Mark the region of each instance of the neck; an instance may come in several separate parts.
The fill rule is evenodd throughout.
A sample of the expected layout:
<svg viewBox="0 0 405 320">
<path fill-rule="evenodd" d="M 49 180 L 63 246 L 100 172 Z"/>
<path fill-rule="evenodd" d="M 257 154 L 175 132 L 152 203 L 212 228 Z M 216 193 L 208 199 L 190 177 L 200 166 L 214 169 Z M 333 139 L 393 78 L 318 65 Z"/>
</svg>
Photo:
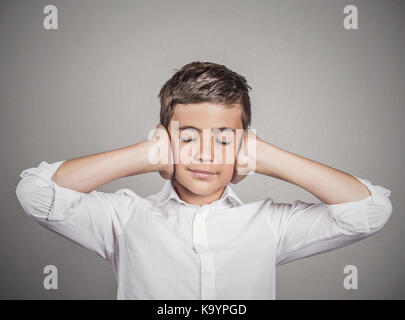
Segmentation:
<svg viewBox="0 0 405 320">
<path fill-rule="evenodd" d="M 213 193 L 208 195 L 202 195 L 196 194 L 192 192 L 179 183 L 178 184 L 175 180 L 174 185 L 175 191 L 176 191 L 180 199 L 190 204 L 197 205 L 201 206 L 205 204 L 209 204 L 215 201 L 220 199 L 225 189 L 225 187 L 224 187 Z"/>
</svg>

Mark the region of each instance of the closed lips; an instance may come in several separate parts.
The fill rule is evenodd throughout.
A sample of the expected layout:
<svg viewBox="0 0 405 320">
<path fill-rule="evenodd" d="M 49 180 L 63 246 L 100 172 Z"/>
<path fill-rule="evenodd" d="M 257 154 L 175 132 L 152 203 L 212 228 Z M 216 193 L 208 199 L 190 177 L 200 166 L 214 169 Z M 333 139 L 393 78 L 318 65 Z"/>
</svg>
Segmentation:
<svg viewBox="0 0 405 320">
<path fill-rule="evenodd" d="M 201 170 L 197 170 L 189 169 L 190 171 L 198 173 L 209 174 L 214 174 L 217 172 L 207 171 Z"/>
</svg>

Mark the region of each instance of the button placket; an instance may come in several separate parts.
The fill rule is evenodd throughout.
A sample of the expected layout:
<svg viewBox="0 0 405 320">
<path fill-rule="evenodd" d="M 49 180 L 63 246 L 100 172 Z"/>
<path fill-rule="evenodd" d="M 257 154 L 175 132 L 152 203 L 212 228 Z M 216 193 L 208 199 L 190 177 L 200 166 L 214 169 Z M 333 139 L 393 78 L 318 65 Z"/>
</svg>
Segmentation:
<svg viewBox="0 0 405 320">
<path fill-rule="evenodd" d="M 193 223 L 193 240 L 194 248 L 197 253 L 202 252 L 207 250 L 207 238 L 206 225 L 205 221 L 206 211 L 201 209 L 200 209 L 195 216 Z"/>
<path fill-rule="evenodd" d="M 209 252 L 208 251 L 207 231 L 206 224 L 206 217 L 208 212 L 208 208 L 200 208 L 197 212 L 194 218 L 193 225 L 193 240 L 194 248 L 197 253 L 200 257 L 201 277 L 201 299 L 214 299 L 215 297 L 214 267 L 214 258 L 213 253 Z"/>
<path fill-rule="evenodd" d="M 210 300 L 215 299 L 215 287 L 214 266 L 215 268 L 214 260 L 214 256 L 212 252 L 200 252 L 201 270 L 201 300 Z"/>
</svg>

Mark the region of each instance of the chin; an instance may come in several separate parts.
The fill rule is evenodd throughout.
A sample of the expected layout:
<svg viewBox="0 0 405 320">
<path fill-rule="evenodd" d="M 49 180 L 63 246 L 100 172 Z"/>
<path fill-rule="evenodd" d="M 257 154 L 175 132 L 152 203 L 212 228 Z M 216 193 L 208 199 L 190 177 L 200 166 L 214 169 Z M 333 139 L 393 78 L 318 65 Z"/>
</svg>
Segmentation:
<svg viewBox="0 0 405 320">
<path fill-rule="evenodd" d="M 221 186 L 217 183 L 216 182 L 200 181 L 187 181 L 181 184 L 190 191 L 195 194 L 202 195 L 209 195 L 213 193 L 218 190 Z"/>
<path fill-rule="evenodd" d="M 222 187 L 216 184 L 214 185 L 201 185 L 201 183 L 196 182 L 198 183 L 194 183 L 190 186 L 190 190 L 195 194 L 202 195 L 207 196 L 205 195 L 210 195 L 217 191 L 217 190 Z"/>
</svg>

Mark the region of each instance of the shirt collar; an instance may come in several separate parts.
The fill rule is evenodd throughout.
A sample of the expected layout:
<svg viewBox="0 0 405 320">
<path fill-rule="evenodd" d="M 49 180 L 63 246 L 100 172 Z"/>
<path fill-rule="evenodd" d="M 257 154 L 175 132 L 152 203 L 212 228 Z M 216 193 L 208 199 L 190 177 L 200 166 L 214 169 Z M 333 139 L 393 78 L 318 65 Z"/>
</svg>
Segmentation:
<svg viewBox="0 0 405 320">
<path fill-rule="evenodd" d="M 163 188 L 156 196 L 156 205 L 162 205 L 171 199 L 173 199 L 179 203 L 181 203 L 189 206 L 191 205 L 180 199 L 175 189 L 171 180 L 165 180 Z M 243 203 L 239 197 L 229 184 L 227 184 L 221 198 L 217 200 L 212 203 L 213 204 L 227 200 L 229 200 L 232 206 L 236 206 L 243 205 Z"/>
</svg>

